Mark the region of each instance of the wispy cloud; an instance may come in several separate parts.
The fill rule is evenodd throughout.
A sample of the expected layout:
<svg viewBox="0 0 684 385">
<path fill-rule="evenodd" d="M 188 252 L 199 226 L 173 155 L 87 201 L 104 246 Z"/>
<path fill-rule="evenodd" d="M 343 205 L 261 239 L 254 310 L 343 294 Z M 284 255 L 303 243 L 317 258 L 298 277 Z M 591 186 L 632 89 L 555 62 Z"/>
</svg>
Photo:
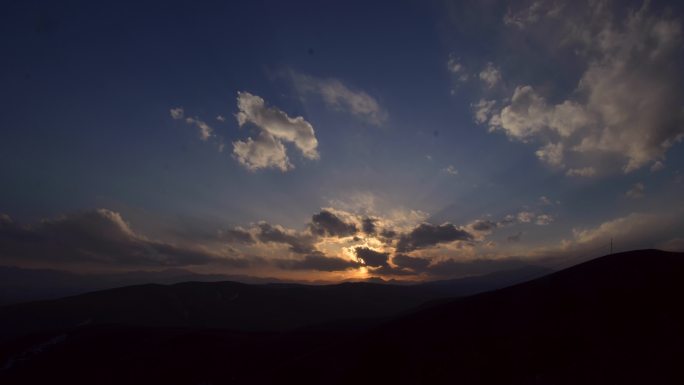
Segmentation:
<svg viewBox="0 0 684 385">
<path fill-rule="evenodd" d="M 338 79 L 332 78 L 319 78 L 294 72 L 292 72 L 291 76 L 295 86 L 302 94 L 315 94 L 321 96 L 326 105 L 334 109 L 348 112 L 357 117 L 371 124 L 381 126 L 388 120 L 388 113 L 382 108 L 377 100 L 364 91 L 351 88 Z"/>
</svg>

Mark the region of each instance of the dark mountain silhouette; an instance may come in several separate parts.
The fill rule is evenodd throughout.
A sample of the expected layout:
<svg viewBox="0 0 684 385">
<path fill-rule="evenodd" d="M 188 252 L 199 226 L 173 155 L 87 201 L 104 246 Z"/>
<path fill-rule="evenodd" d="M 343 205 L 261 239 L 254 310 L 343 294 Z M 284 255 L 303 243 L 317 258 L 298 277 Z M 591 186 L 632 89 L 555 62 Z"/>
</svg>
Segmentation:
<svg viewBox="0 0 684 385">
<path fill-rule="evenodd" d="M 7 266 L 0 266 L 0 306 L 9 304 L 33 301 L 55 299 L 100 290 L 151 283 L 164 284 L 171 284 L 190 281 L 203 282 L 233 281 L 243 283 L 256 284 L 288 282 L 274 278 L 262 278 L 243 275 L 201 274 L 182 269 L 169 269 L 158 271 L 137 271 L 103 274 L 81 274 L 51 269 L 30 269 Z"/>
<path fill-rule="evenodd" d="M 4 337 L 46 330 L 67 329 L 85 325 L 120 324 L 135 326 L 214 328 L 247 331 L 279 331 L 326 323 L 329 327 L 339 327 L 340 322 L 347 320 L 382 318 L 395 315 L 433 300 L 461 296 L 502 287 L 548 273 L 547 269 L 534 266 L 477 277 L 415 285 L 394 285 L 359 282 L 330 285 L 307 285 L 283 283 L 277 284 L 253 285 L 231 282 L 187 282 L 170 285 L 148 284 L 100 291 L 54 300 L 11 305 L 0 308 L 0 340 Z"/>
<path fill-rule="evenodd" d="M 148 384 L 322 384 L 446 384 L 683 384 L 681 361 L 684 356 L 684 311 L 680 303 L 684 287 L 684 254 L 642 250 L 603 257 L 528 282 L 497 290 L 433 304 L 366 328 L 354 328 L 353 322 L 336 328 L 300 328 L 288 331 L 233 331 L 197 324 L 170 327 L 103 324 L 35 333 L 0 343 L 0 384 L 50 383 L 97 384 L 141 383 Z M 345 284 L 358 289 L 363 298 L 376 298 L 373 290 L 387 290 L 388 285 Z M 145 300 L 131 310 L 137 311 L 146 302 L 152 314 L 170 304 L 155 304 Z M 90 294 L 107 303 L 111 291 Z M 336 291 L 345 285 L 317 288 Z M 338 303 L 339 297 L 328 295 L 329 303 Z M 29 305 L 59 304 L 60 300 Z M 200 287 L 201 296 L 211 296 L 215 291 L 203 292 Z"/>
</svg>

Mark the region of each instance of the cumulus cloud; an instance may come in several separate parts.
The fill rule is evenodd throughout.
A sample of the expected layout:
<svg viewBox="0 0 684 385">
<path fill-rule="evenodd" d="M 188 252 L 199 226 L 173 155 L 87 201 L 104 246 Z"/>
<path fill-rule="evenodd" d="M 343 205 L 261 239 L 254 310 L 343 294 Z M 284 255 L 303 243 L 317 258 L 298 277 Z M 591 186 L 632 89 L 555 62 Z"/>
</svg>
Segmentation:
<svg viewBox="0 0 684 385">
<path fill-rule="evenodd" d="M 389 253 L 377 251 L 373 249 L 366 247 L 357 247 L 353 250 L 355 251 L 355 255 L 365 263 L 365 265 L 373 267 L 378 267 L 387 266 L 389 258 Z"/>
<path fill-rule="evenodd" d="M 498 84 L 501 80 L 501 75 L 500 70 L 493 65 L 490 61 L 482 70 L 479 74 L 479 78 L 485 83 L 488 88 L 492 88 Z"/>
<path fill-rule="evenodd" d="M 664 15 L 653 15 L 646 1 L 640 9 L 628 12 L 622 20 L 601 2 L 590 2 L 586 13 L 568 13 L 563 23 L 554 22 L 562 36 L 553 35 L 547 44 L 554 45 L 554 49 L 567 49 L 579 53 L 585 61 L 585 68 L 578 80 L 576 88 L 563 100 L 554 104 L 530 85 L 517 85 L 509 101 L 488 120 L 486 110 L 475 109 L 475 120 L 482 124 L 488 122 L 490 130 L 502 130 L 511 138 L 525 142 L 535 141 L 543 143 L 537 154 L 542 161 L 566 170 L 568 176 L 590 176 L 602 172 L 610 172 L 617 161 L 623 172 L 628 173 L 649 164 L 662 163 L 669 148 L 684 137 L 684 118 L 681 62 L 682 36 L 680 20 Z M 522 28 L 520 33 L 532 35 L 543 41 L 547 29 L 530 26 L 544 18 L 557 16 L 556 8 L 551 1 L 536 1 L 523 11 L 508 13 L 504 22 Z"/>
<path fill-rule="evenodd" d="M 434 225 L 427 223 L 422 223 L 408 233 L 401 236 L 396 247 L 396 251 L 400 253 L 408 252 L 419 249 L 434 246 L 443 243 L 448 243 L 456 241 L 468 241 L 473 239 L 473 236 L 465 230 L 457 227 L 451 223 L 447 223 L 440 225 Z"/>
<path fill-rule="evenodd" d="M 322 210 L 313 216 L 309 227 L 312 233 L 321 236 L 346 237 L 355 235 L 358 231 L 357 226 L 353 223 L 348 223 L 339 218 L 337 215 L 327 210 Z"/>
<path fill-rule="evenodd" d="M 240 126 L 250 123 L 259 129 L 259 133 L 256 139 L 249 137 L 245 140 L 240 140 L 233 142 L 233 155 L 243 166 L 253 171 L 265 168 L 277 168 L 284 172 L 294 168 L 288 157 L 285 143 L 292 143 L 306 159 L 319 159 L 319 154 L 317 150 L 318 142 L 316 138 L 313 126 L 301 116 L 293 118 L 277 108 L 267 106 L 264 100 L 260 97 L 247 92 L 238 92 L 237 104 L 239 112 L 235 116 Z"/>
<path fill-rule="evenodd" d="M 23 263 L 39 262 L 50 264 L 57 263 L 79 265 L 85 264 L 117 267 L 126 266 L 179 266 L 202 265 L 212 263 L 221 264 L 233 267 L 248 267 L 248 260 L 219 255 L 202 250 L 177 246 L 173 244 L 149 239 L 134 232 L 119 213 L 104 208 L 65 215 L 57 218 L 43 220 L 37 224 L 22 225 L 9 220 L 1 220 L 0 225 L 0 258 L 7 261 Z"/>
<path fill-rule="evenodd" d="M 325 103 L 330 107 L 339 110 L 347 111 L 353 115 L 372 124 L 380 126 L 386 122 L 388 115 L 375 98 L 360 90 L 353 90 L 339 80 L 331 78 L 326 79 L 322 79 L 298 73 L 293 73 L 292 78 L 297 89 L 303 93 L 312 93 L 320 95 Z"/>
<path fill-rule="evenodd" d="M 376 232 L 376 223 L 379 219 L 366 217 L 367 218 L 363 218 L 362 223 L 362 231 L 366 234 L 370 235 L 374 235 Z"/>
<path fill-rule="evenodd" d="M 317 251 L 313 243 L 314 239 L 309 235 L 299 233 L 293 230 L 287 229 L 279 225 L 272 225 L 266 222 L 259 222 L 257 226 L 257 232 L 256 237 L 260 242 L 269 243 L 279 243 L 288 245 L 291 252 L 299 254 L 315 254 Z"/>
</svg>

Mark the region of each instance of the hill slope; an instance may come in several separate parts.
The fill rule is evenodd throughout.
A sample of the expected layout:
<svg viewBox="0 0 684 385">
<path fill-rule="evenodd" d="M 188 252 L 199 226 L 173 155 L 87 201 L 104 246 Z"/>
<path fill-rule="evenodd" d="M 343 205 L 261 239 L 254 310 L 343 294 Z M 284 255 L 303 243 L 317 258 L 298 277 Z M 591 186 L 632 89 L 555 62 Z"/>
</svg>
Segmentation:
<svg viewBox="0 0 684 385">
<path fill-rule="evenodd" d="M 75 384 L 101 383 L 192 384 L 284 384 L 356 384 L 360 383 L 417 384 L 684 384 L 681 365 L 684 354 L 684 312 L 680 303 L 684 287 L 684 254 L 643 250 L 603 257 L 529 282 L 428 307 L 364 331 L 335 329 L 280 332 L 234 332 L 201 328 L 152 328 L 113 326 L 84 327 L 64 334 L 37 334 L 4 346 L 0 353 L 24 349 L 25 354 L 12 356 L 11 365 L 0 371 L 0 382 L 11 384 L 43 383 L 47 380 Z"/>
</svg>

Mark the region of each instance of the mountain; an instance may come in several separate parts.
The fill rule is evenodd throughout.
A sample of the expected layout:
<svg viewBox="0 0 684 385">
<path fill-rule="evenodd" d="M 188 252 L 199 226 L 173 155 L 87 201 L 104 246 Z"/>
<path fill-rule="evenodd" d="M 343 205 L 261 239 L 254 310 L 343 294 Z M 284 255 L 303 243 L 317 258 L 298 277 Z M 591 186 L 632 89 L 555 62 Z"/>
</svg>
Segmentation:
<svg viewBox="0 0 684 385">
<path fill-rule="evenodd" d="M 4 337 L 48 330 L 75 328 L 81 325 L 119 324 L 141 326 L 166 327 L 214 328 L 244 331 L 279 331 L 321 324 L 334 327 L 347 320 L 385 318 L 406 311 L 430 301 L 459 296 L 506 286 L 512 281 L 519 282 L 550 272 L 543 268 L 530 266 L 506 272 L 499 272 L 484 276 L 416 285 L 396 285 L 359 282 L 330 285 L 273 284 L 253 285 L 234 282 L 187 282 L 169 285 L 148 284 L 105 290 L 54 300 L 24 303 L 0 307 L 0 340 Z"/>
<path fill-rule="evenodd" d="M 684 253 L 671 253 L 653 250 L 642 250 L 611 255 L 590 261 L 538 279 L 507 288 L 455 300 L 397 319 L 361 336 L 352 343 L 339 346 L 315 357 L 278 378 L 297 378 L 300 383 L 315 383 L 325 378 L 334 378 L 333 383 L 353 383 L 361 377 L 365 383 L 424 384 L 665 384 L 684 383 L 681 363 L 684 358 L 684 308 L 681 303 L 684 286 Z M 341 369 L 333 364 L 344 357 L 355 357 Z"/>
<path fill-rule="evenodd" d="M 205 282 L 228 281 L 255 284 L 285 282 L 274 278 L 262 278 L 240 275 L 200 274 L 182 269 L 168 269 L 160 271 L 137 271 L 103 274 L 80 274 L 64 271 L 49 269 L 31 269 L 8 266 L 0 266 L 0 306 L 23 302 L 53 299 L 81 294 L 98 290 L 151 283 L 164 284 L 171 284 L 190 281 Z"/>
<path fill-rule="evenodd" d="M 40 309 L 23 315 L 38 318 L 51 314 L 44 309 L 60 312 L 75 298 L 95 310 L 113 308 L 119 297 L 128 297 L 131 307 L 117 310 L 160 314 L 180 302 L 188 306 L 201 297 L 208 298 L 186 309 L 192 321 L 181 325 L 150 325 L 93 323 L 64 329 L 44 330 L 0 343 L 0 384 L 28 384 L 52 382 L 76 384 L 109 384 L 132 383 L 159 384 L 380 384 L 684 384 L 680 362 L 684 354 L 684 311 L 680 303 L 684 287 L 684 254 L 643 250 L 606 256 L 523 283 L 470 296 L 439 301 L 357 329 L 355 320 L 341 323 L 340 327 L 300 327 L 284 330 L 228 330 L 215 324 L 194 323 L 199 319 L 221 319 L 221 314 L 202 313 L 220 290 L 189 285 L 198 296 L 178 293 L 187 291 L 184 285 L 124 288 L 54 301 L 4 307 L 0 321 L 20 309 Z M 394 285 L 342 284 L 280 295 L 283 308 L 260 316 L 293 319 L 294 314 L 307 314 L 305 303 L 335 318 L 348 305 L 349 291 L 357 294 L 358 311 L 375 311 L 385 291 L 398 289 Z M 303 289 L 296 285 L 254 286 L 260 290 Z M 163 292 L 170 287 L 172 295 L 141 295 L 144 291 Z M 426 284 L 399 288 L 414 290 L 413 299 Z M 311 293 L 317 290 L 328 291 L 319 297 Z M 264 300 L 252 293 L 252 303 Z M 328 299 L 324 304 L 310 298 Z M 126 296 L 116 290 L 131 290 Z"/>
</svg>

